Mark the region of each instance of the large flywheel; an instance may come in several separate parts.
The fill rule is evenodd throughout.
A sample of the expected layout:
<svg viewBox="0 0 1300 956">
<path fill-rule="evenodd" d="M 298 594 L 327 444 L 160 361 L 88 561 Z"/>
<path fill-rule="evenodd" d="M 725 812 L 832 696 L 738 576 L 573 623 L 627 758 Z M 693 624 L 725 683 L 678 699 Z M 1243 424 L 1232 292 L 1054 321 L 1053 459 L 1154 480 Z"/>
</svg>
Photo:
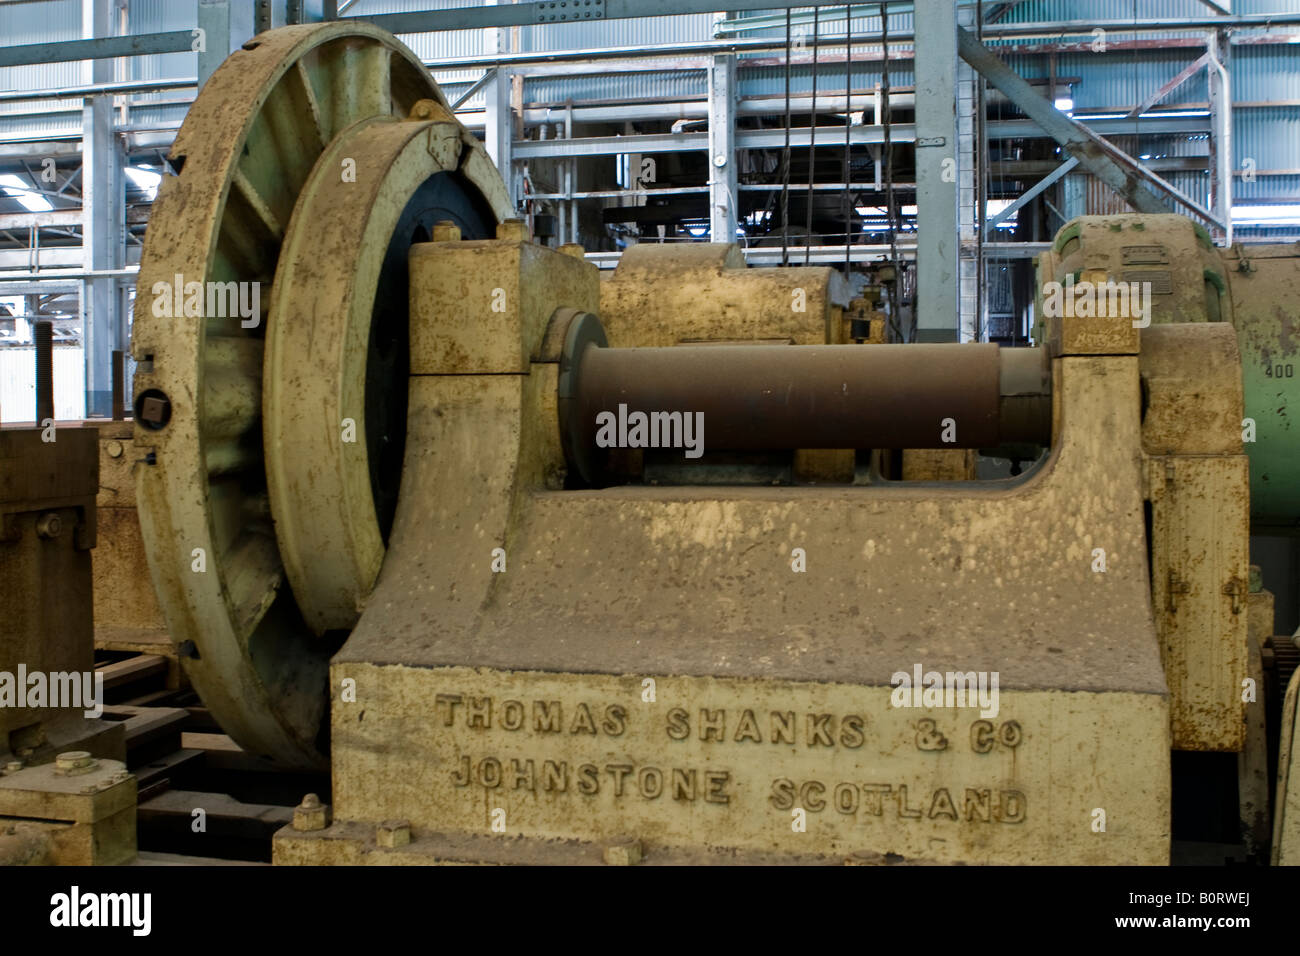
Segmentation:
<svg viewBox="0 0 1300 956">
<path fill-rule="evenodd" d="M 139 273 L 133 339 L 137 446 L 148 450 L 138 470 L 140 516 L 153 583 L 191 681 L 222 727 L 249 751 L 286 766 L 324 767 L 328 661 L 354 623 L 380 567 L 395 505 L 405 431 L 408 319 L 406 256 L 411 243 L 429 240 L 435 222 L 454 221 L 466 238 L 488 238 L 509 209 L 504 184 L 479 143 L 456 121 L 436 84 L 412 52 L 385 31 L 352 22 L 280 28 L 257 36 L 228 59 L 205 84 L 178 134 L 170 158 L 178 175 L 165 179 L 153 208 Z"/>
</svg>

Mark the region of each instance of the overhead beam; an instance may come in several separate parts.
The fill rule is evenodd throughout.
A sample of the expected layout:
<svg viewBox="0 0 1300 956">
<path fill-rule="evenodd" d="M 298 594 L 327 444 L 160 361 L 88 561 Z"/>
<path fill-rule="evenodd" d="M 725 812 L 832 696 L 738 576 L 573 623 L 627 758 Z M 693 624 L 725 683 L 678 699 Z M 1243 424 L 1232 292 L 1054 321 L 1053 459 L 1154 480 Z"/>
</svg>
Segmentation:
<svg viewBox="0 0 1300 956">
<path fill-rule="evenodd" d="M 703 132 L 641 134 L 621 136 L 581 137 L 569 140 L 514 140 L 511 153 L 516 160 L 544 157 L 571 157 L 673 152 L 704 151 L 709 148 L 708 134 Z M 987 124 L 986 130 L 991 139 L 1050 137 L 1051 133 L 1042 130 L 1033 119 L 1000 121 Z M 784 144 L 784 131 L 779 129 L 740 129 L 735 132 L 736 149 L 781 149 Z M 1210 117 L 1154 119 L 1143 124 L 1144 131 L 1153 134 L 1206 132 L 1210 127 Z M 850 129 L 850 145 L 876 145 L 883 143 L 883 126 L 855 126 Z M 1132 123 L 1115 119 L 1098 121 L 1089 125 L 1102 133 L 1115 134 L 1131 132 Z M 891 127 L 891 142 L 914 142 L 917 127 L 910 123 L 893 123 Z M 844 126 L 821 126 L 816 129 L 815 141 L 843 143 Z M 790 145 L 796 148 L 806 148 L 810 142 L 809 127 L 800 127 L 790 130 Z"/>
<path fill-rule="evenodd" d="M 81 209 L 63 209 L 40 212 L 5 213 L 0 214 L 0 230 L 27 229 L 57 227 L 76 227 L 82 225 L 83 215 Z"/>
<path fill-rule="evenodd" d="M 180 30 L 161 33 L 98 37 L 78 40 L 8 46 L 0 46 L 0 67 L 53 62 L 64 62 L 192 51 L 194 36 L 191 30 Z"/>
</svg>

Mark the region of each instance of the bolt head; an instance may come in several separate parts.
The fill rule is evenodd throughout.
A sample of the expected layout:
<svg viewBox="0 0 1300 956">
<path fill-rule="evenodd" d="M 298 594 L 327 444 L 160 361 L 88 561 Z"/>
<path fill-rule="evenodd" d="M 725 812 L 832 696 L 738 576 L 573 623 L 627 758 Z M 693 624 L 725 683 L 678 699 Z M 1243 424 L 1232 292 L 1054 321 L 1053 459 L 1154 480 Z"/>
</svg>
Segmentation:
<svg viewBox="0 0 1300 956">
<path fill-rule="evenodd" d="M 530 239 L 525 221 L 517 218 L 511 218 L 505 220 L 497 225 L 495 235 L 498 240 L 506 240 L 518 242 L 526 242 Z"/>
<path fill-rule="evenodd" d="M 293 820 L 293 829 L 300 831 L 313 831 L 325 829 L 329 824 L 329 806 L 322 804 L 318 796 L 314 793 L 305 795 L 302 803 L 294 809 Z"/>
<path fill-rule="evenodd" d="M 459 241 L 462 237 L 460 228 L 453 222 L 449 220 L 443 220 L 434 224 L 432 232 L 431 241 L 438 242 Z"/>
<path fill-rule="evenodd" d="M 45 539 L 53 539 L 60 536 L 62 529 L 62 518 L 55 512 L 48 512 L 38 517 L 35 527 L 39 537 Z"/>
<path fill-rule="evenodd" d="M 106 450 L 108 455 L 113 458 L 118 458 L 122 456 L 125 451 L 121 442 L 117 440 L 110 440 L 106 445 Z"/>
<path fill-rule="evenodd" d="M 643 859 L 643 848 L 640 840 L 633 837 L 623 837 L 608 842 L 603 849 L 604 862 L 609 865 L 624 866 L 636 865 Z"/>
<path fill-rule="evenodd" d="M 409 822 L 402 820 L 391 820 L 378 824 L 376 832 L 376 842 L 380 847 L 393 848 L 408 845 L 411 839 Z"/>
<path fill-rule="evenodd" d="M 155 395 L 144 397 L 140 404 L 137 416 L 144 423 L 155 428 L 160 428 L 169 421 L 171 410 L 168 398 Z"/>
</svg>

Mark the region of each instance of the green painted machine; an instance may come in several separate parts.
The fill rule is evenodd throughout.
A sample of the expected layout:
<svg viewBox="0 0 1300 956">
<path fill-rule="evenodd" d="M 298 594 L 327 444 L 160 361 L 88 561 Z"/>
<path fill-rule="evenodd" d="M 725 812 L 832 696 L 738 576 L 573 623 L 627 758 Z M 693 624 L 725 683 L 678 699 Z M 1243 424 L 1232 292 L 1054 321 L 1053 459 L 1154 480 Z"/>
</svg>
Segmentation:
<svg viewBox="0 0 1300 956">
<path fill-rule="evenodd" d="M 1149 321 L 1153 324 L 1188 322 L 1230 322 L 1236 328 L 1241 359 L 1244 394 L 1243 442 L 1250 462 L 1251 526 L 1255 533 L 1285 533 L 1300 530 L 1300 451 L 1294 415 L 1300 401 L 1300 244 L 1240 246 L 1217 249 L 1204 228 L 1179 215 L 1082 216 L 1067 224 L 1056 237 L 1052 250 L 1039 257 L 1039 290 L 1048 282 L 1083 283 L 1085 273 L 1103 273 L 1112 283 L 1144 285 L 1149 295 Z M 1040 293 L 1036 314 L 1042 316 L 1044 303 Z"/>
</svg>

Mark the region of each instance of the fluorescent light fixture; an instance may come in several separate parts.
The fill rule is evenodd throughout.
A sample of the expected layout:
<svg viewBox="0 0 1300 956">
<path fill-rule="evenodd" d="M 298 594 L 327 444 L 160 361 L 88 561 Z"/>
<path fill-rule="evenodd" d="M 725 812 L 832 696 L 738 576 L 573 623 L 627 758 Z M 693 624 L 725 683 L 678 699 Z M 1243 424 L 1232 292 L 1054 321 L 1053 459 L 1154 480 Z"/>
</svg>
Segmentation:
<svg viewBox="0 0 1300 956">
<path fill-rule="evenodd" d="M 1148 161 L 1152 159 L 1152 155 L 1148 153 L 1146 154 L 1141 154 L 1138 158 L 1142 161 Z"/>
<path fill-rule="evenodd" d="M 1054 104 L 1057 109 L 1063 112 L 1070 112 L 1074 107 L 1074 102 L 1072 98 L 1068 97 L 1059 97 L 1055 99 Z"/>
<path fill-rule="evenodd" d="M 20 179 L 17 175 L 11 174 L 0 175 L 0 187 L 6 195 L 17 200 L 28 211 L 37 212 L 50 211 L 53 207 L 49 201 Z"/>
<path fill-rule="evenodd" d="M 147 167 L 127 167 L 125 171 L 127 175 L 136 186 L 147 194 L 151 202 L 156 196 L 157 190 L 162 177 L 159 173 L 153 171 Z"/>
</svg>

